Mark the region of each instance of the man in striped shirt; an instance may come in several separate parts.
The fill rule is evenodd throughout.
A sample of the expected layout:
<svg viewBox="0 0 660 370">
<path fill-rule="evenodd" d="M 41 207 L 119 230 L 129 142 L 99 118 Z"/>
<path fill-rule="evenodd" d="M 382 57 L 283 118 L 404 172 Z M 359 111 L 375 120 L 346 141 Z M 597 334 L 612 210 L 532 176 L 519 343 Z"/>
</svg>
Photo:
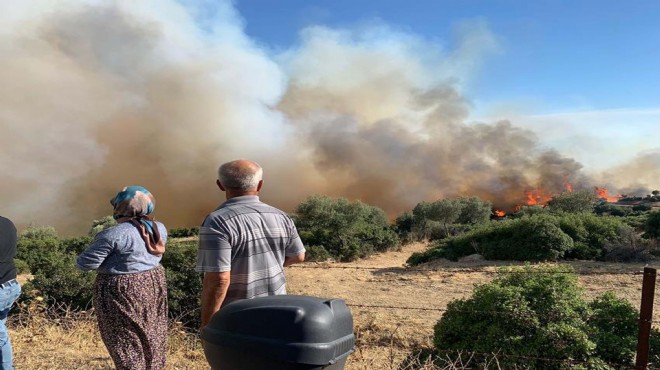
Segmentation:
<svg viewBox="0 0 660 370">
<path fill-rule="evenodd" d="M 262 176 L 263 170 L 257 163 L 249 160 L 234 160 L 219 167 L 217 185 L 226 195 L 226 201 L 207 217 L 200 228 L 199 245 L 196 271 L 204 274 L 201 306 L 201 327 L 206 326 L 212 315 L 224 305 L 235 300 L 271 295 L 286 294 L 285 278 L 283 267 L 304 261 L 305 251 L 304 247 L 293 222 L 287 214 L 278 209 L 261 202 L 258 196 L 263 184 Z"/>
</svg>

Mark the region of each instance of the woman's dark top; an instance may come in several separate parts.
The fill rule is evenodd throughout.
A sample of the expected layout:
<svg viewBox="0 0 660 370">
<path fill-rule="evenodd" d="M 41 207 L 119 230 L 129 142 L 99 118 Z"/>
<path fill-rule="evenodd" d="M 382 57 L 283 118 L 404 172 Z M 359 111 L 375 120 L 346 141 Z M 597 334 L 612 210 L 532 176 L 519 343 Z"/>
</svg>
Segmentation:
<svg viewBox="0 0 660 370">
<path fill-rule="evenodd" d="M 17 238 L 17 231 L 15 226 L 12 221 L 4 217 L 0 216 L 0 284 L 2 284 L 16 278 L 16 268 L 13 260 L 16 254 Z"/>
</svg>

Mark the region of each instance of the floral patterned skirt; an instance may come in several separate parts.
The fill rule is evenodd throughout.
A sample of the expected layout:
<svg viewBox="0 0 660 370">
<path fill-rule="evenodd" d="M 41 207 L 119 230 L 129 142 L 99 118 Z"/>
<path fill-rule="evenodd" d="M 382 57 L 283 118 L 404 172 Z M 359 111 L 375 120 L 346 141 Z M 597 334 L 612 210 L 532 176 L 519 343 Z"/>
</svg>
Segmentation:
<svg viewBox="0 0 660 370">
<path fill-rule="evenodd" d="M 160 265 L 154 269 L 144 272 L 123 275 L 105 274 L 97 274 L 94 293 L 94 305 L 101 337 L 115 365 L 118 370 L 154 370 L 163 369 L 165 365 L 167 330 L 167 314 L 168 310 L 166 281 L 164 268 Z"/>
</svg>

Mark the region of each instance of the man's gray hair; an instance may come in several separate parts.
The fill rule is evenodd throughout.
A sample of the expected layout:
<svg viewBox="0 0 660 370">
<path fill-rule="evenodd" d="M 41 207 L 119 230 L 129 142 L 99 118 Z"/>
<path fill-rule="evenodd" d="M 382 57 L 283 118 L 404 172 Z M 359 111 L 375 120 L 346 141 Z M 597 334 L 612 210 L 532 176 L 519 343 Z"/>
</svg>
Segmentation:
<svg viewBox="0 0 660 370">
<path fill-rule="evenodd" d="M 221 184 L 226 188 L 246 191 L 256 189 L 263 176 L 263 170 L 259 164 L 253 161 L 245 160 L 235 160 L 223 164 L 219 167 L 218 174 L 218 178 Z"/>
</svg>

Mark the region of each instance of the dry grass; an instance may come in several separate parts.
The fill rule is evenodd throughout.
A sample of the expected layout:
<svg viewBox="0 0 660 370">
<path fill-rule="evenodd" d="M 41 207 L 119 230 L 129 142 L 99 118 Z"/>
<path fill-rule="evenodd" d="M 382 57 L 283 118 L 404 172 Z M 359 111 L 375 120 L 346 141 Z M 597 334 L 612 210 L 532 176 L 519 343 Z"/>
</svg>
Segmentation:
<svg viewBox="0 0 660 370">
<path fill-rule="evenodd" d="M 93 313 L 88 312 L 76 313 L 48 312 L 34 306 L 25 309 L 20 313 L 10 317 L 10 334 L 14 351 L 16 369 L 44 370 L 99 369 L 115 369 L 104 345 L 101 340 Z M 208 366 L 205 361 L 201 345 L 194 334 L 185 331 L 177 323 L 171 323 L 168 337 L 167 369 L 207 370 Z"/>
<path fill-rule="evenodd" d="M 457 273 L 445 269 L 472 267 L 493 271 L 502 263 L 484 261 L 464 264 L 442 261 L 435 262 L 427 267 L 441 270 L 434 272 L 412 272 L 401 269 L 410 253 L 424 249 L 426 245 L 414 244 L 404 247 L 402 251 L 383 254 L 358 262 L 339 266 L 382 267 L 388 269 L 287 269 L 289 293 L 326 297 L 341 297 L 351 304 L 405 307 L 426 307 L 444 309 L 450 300 L 469 296 L 475 284 L 489 282 L 495 275 L 486 273 Z M 356 351 L 349 357 L 346 370 L 415 370 L 485 368 L 485 363 L 478 363 L 468 355 L 447 357 L 442 365 L 433 365 L 429 357 L 433 327 L 442 314 L 437 311 L 352 307 L 357 339 Z M 26 309 L 23 314 L 10 316 L 10 331 L 14 349 L 17 369 L 112 369 L 112 363 L 98 333 L 93 315 L 89 313 L 70 314 L 59 319 L 33 308 L 31 312 Z M 644 264 L 626 264 L 583 262 L 570 263 L 580 272 L 602 271 L 612 273 L 580 276 L 580 283 L 585 289 L 588 300 L 610 289 L 639 308 L 642 276 L 628 274 L 643 269 Z M 208 369 L 201 346 L 196 335 L 183 331 L 180 326 L 172 324 L 168 338 L 167 369 Z M 497 368 L 497 355 L 486 360 L 492 368 Z M 660 310 L 656 310 L 654 320 L 660 320 Z"/>
</svg>

